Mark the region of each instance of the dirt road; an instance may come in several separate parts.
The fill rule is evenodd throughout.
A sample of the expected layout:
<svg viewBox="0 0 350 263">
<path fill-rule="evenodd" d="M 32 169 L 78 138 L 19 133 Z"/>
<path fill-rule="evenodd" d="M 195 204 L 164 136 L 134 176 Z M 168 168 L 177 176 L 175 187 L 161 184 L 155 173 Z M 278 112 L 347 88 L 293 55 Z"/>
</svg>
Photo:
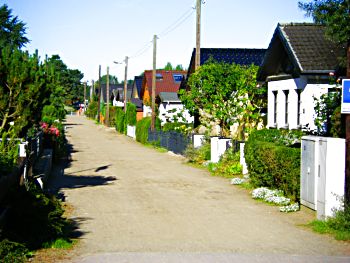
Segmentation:
<svg viewBox="0 0 350 263">
<path fill-rule="evenodd" d="M 252 200 L 246 190 L 230 185 L 228 180 L 210 176 L 208 172 L 188 166 L 182 158 L 148 148 L 125 136 L 117 134 L 114 129 L 106 128 L 80 116 L 67 116 L 67 139 L 72 146 L 71 163 L 60 176 L 55 177 L 53 186 L 63 191 L 67 202 L 75 208 L 72 217 L 79 225 L 81 240 L 70 261 L 79 262 L 268 262 L 320 262 L 349 262 L 350 244 L 336 241 L 329 237 L 316 234 L 301 226 L 313 219 L 314 214 L 306 209 L 293 214 L 279 213 L 277 208 Z"/>
</svg>

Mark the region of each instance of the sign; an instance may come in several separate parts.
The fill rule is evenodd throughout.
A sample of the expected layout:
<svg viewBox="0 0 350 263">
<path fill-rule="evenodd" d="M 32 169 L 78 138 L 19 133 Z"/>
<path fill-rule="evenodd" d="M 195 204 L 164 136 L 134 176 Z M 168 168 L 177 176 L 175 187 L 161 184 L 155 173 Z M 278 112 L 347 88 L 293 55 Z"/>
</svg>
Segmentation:
<svg viewBox="0 0 350 263">
<path fill-rule="evenodd" d="M 342 84 L 342 95 L 341 112 L 343 114 L 350 114 L 350 79 L 343 79 Z"/>
</svg>

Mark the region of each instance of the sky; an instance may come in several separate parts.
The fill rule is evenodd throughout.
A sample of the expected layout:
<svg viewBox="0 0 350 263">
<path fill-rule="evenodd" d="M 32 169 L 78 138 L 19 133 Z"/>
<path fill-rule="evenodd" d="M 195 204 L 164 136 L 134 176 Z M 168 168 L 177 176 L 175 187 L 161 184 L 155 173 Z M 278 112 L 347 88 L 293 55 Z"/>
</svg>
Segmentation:
<svg viewBox="0 0 350 263">
<path fill-rule="evenodd" d="M 124 79 L 125 66 L 114 62 L 123 62 L 126 56 L 130 57 L 128 65 L 128 79 L 132 79 L 144 71 L 153 67 L 153 47 L 152 40 L 154 35 L 158 35 L 157 46 L 157 68 L 162 68 L 169 62 L 174 66 L 181 64 L 184 68 L 188 68 L 192 52 L 195 45 L 196 25 L 195 0 L 65 0 L 0 0 L 0 5 L 7 4 L 15 16 L 25 23 L 27 28 L 26 33 L 31 42 L 24 47 L 32 53 L 37 49 L 42 59 L 57 53 L 70 69 L 78 69 L 84 73 L 84 81 L 98 80 L 99 65 L 101 65 L 101 75 L 106 74 L 108 66 L 110 75 L 117 76 L 119 81 Z M 310 18 L 306 17 L 304 12 L 298 8 L 298 0 L 204 0 L 201 9 L 201 48 L 267 48 L 278 23 L 303 22 L 311 22 Z"/>
</svg>

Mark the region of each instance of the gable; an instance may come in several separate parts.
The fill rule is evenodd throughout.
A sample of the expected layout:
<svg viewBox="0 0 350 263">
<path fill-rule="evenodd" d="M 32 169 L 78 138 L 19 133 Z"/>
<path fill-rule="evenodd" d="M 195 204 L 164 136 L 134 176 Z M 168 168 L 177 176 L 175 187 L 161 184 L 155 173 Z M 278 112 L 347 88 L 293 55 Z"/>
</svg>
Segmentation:
<svg viewBox="0 0 350 263">
<path fill-rule="evenodd" d="M 342 52 L 344 52 L 342 48 L 337 46 L 325 38 L 325 27 L 320 25 L 302 23 L 304 24 L 286 24 L 282 25 L 278 24 L 275 31 L 257 76 L 259 81 L 265 81 L 267 77 L 271 76 L 288 75 L 292 77 L 297 77 L 301 74 L 313 74 L 326 75 L 337 70 Z"/>
</svg>

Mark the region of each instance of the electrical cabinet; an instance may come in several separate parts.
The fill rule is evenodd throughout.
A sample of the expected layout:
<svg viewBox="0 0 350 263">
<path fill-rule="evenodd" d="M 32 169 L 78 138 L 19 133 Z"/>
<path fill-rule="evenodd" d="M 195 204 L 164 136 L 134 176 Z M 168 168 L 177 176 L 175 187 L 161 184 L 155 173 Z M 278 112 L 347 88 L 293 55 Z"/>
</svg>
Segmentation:
<svg viewBox="0 0 350 263">
<path fill-rule="evenodd" d="M 301 203 L 306 206 L 317 211 L 317 215 L 318 219 L 324 219 L 333 215 L 333 208 L 338 209 L 341 205 L 340 198 L 344 197 L 345 179 L 345 139 L 310 136 L 302 136 L 301 153 L 301 190 L 300 194 L 301 198 Z"/>
</svg>

